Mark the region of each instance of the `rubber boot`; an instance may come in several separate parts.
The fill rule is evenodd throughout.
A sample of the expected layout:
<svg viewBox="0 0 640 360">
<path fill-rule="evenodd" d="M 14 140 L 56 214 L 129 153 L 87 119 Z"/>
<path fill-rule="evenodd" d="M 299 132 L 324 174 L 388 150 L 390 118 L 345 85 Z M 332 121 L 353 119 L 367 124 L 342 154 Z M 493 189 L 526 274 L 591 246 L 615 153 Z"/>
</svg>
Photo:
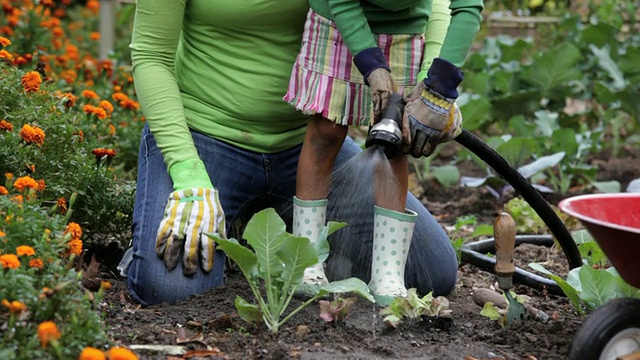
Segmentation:
<svg viewBox="0 0 640 360">
<path fill-rule="evenodd" d="M 374 233 L 371 272 L 371 279 L 368 286 L 375 296 L 377 302 L 384 306 L 391 302 L 396 297 L 407 297 L 407 292 L 404 279 L 405 267 L 416 221 L 417 213 L 407 209 L 405 213 L 374 206 Z"/>
<path fill-rule="evenodd" d="M 301 236 L 309 238 L 314 246 L 320 230 L 326 225 L 327 199 L 319 200 L 301 200 L 295 197 L 293 198 L 293 215 L 292 234 L 296 236 Z M 328 283 L 322 263 L 318 263 L 305 269 L 302 281 L 303 285 L 323 285 Z"/>
</svg>

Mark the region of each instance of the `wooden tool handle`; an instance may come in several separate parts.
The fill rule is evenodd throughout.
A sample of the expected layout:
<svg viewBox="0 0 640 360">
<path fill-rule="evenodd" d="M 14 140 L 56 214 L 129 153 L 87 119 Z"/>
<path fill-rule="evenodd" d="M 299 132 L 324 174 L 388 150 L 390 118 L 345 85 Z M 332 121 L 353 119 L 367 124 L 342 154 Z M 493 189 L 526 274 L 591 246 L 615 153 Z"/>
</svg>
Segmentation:
<svg viewBox="0 0 640 360">
<path fill-rule="evenodd" d="M 497 277 L 507 277 L 511 278 L 515 270 L 515 266 L 513 258 L 515 245 L 516 229 L 516 224 L 512 217 L 507 213 L 503 212 L 496 217 L 493 228 L 494 232 L 494 241 L 496 252 L 496 264 L 494 269 Z"/>
</svg>

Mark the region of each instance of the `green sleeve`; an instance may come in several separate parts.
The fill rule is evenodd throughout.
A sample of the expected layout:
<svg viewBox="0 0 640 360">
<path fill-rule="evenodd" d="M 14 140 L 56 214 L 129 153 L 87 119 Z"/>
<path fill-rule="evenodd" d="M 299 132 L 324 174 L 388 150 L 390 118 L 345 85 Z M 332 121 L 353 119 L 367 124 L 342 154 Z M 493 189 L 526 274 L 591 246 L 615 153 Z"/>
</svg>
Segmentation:
<svg viewBox="0 0 640 360">
<path fill-rule="evenodd" d="M 419 81 L 427 77 L 428 70 L 434 58 L 439 57 L 449 25 L 451 17 L 449 8 L 450 4 L 450 0 L 434 0 L 432 4 L 432 10 L 431 15 L 428 21 L 425 33 L 425 43 L 421 70 L 418 76 Z"/>
<path fill-rule="evenodd" d="M 482 18 L 481 13 L 484 7 L 482 0 L 451 0 L 451 21 L 439 57 L 450 62 L 459 67 L 463 65 L 466 58 L 476 36 L 480 29 Z"/>
<path fill-rule="evenodd" d="M 363 50 L 370 48 L 378 47 L 373 34 L 364 13 L 364 11 L 359 1 L 349 0 L 328 0 L 327 2 L 331 15 L 331 17 L 335 24 L 348 49 L 354 57 Z"/>
<path fill-rule="evenodd" d="M 131 45 L 132 67 L 137 96 L 150 129 L 169 169 L 177 163 L 186 161 L 192 163 L 200 159 L 193 142 L 184 113 L 184 108 L 179 88 L 174 75 L 175 54 L 181 32 L 186 0 L 137 0 Z"/>
</svg>

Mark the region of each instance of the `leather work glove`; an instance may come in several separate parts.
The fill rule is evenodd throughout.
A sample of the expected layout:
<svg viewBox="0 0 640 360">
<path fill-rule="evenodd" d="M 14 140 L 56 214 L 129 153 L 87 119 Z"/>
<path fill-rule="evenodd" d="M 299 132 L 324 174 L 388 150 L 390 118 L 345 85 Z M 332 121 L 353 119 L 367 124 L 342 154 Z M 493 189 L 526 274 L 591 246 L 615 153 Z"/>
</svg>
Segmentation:
<svg viewBox="0 0 640 360">
<path fill-rule="evenodd" d="M 216 233 L 221 237 L 226 238 L 224 213 L 219 201 L 217 189 L 212 186 L 203 164 L 200 160 L 188 160 L 172 166 L 170 170 L 171 177 L 174 181 L 174 190 L 169 196 L 163 217 L 158 230 L 156 241 L 156 253 L 164 262 L 169 272 L 177 266 L 181 253 L 183 257 L 183 274 L 187 276 L 194 275 L 200 262 L 203 271 L 208 272 L 213 269 L 215 241 L 205 234 L 210 233 Z"/>
<path fill-rule="evenodd" d="M 415 158 L 431 155 L 437 145 L 452 140 L 462 132 L 462 115 L 455 101 L 458 96 L 457 87 L 462 80 L 463 74 L 457 67 L 443 59 L 435 58 L 426 79 L 418 84 L 406 99 L 403 122 L 404 152 L 410 154 Z"/>
<path fill-rule="evenodd" d="M 382 111 L 386 106 L 389 96 L 396 92 L 396 87 L 390 70 L 381 49 L 377 47 L 366 49 L 357 54 L 354 58 L 354 63 L 362 75 L 365 80 L 365 84 L 369 85 L 371 91 L 372 103 L 374 114 L 374 124 L 381 117 Z"/>
</svg>

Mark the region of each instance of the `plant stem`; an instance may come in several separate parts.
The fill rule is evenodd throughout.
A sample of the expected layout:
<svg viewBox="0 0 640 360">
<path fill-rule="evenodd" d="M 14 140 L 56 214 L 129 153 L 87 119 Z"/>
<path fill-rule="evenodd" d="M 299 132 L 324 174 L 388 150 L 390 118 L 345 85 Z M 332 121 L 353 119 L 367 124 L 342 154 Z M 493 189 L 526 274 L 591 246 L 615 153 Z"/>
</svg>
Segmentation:
<svg viewBox="0 0 640 360">
<path fill-rule="evenodd" d="M 305 302 L 295 309 L 285 317 L 276 325 L 276 330 L 273 332 L 277 332 L 277 328 L 283 324 L 289 319 L 307 306 L 311 303 L 318 299 L 321 295 L 316 295 Z"/>
</svg>

